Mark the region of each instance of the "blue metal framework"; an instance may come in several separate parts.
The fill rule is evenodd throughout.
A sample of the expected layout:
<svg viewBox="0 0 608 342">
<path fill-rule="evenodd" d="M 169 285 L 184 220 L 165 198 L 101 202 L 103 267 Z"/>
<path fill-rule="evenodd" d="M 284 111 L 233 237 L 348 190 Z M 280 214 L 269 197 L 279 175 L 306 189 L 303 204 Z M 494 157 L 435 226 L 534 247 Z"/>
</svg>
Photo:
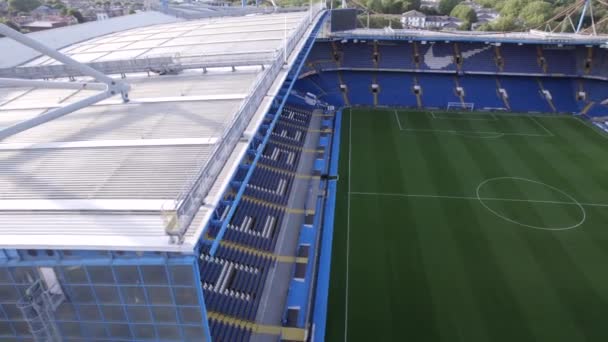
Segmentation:
<svg viewBox="0 0 608 342">
<path fill-rule="evenodd" d="M 211 340 L 205 305 L 201 286 L 197 257 L 193 255 L 157 255 L 110 257 L 94 257 L 84 258 L 80 255 L 64 257 L 66 252 L 54 251 L 53 258 L 46 254 L 38 258 L 30 257 L 26 259 L 0 258 L 0 341 L 30 341 L 32 337 L 25 320 L 16 310 L 18 302 L 32 282 L 40 278 L 38 267 L 49 267 L 53 269 L 66 296 L 66 300 L 54 312 L 53 319 L 63 340 L 70 341 L 190 341 Z M 14 257 L 23 251 L 12 251 Z"/>
<path fill-rule="evenodd" d="M 250 146 L 251 152 L 255 154 L 254 158 L 248 166 L 247 164 L 248 171 L 244 179 L 239 186 L 237 193 L 216 237 L 212 244 L 210 251 L 210 255 L 215 255 L 221 241 L 229 223 L 236 210 L 238 204 L 242 197 L 263 150 L 268 141 L 276 123 L 294 85 L 308 55 L 314 43 L 316 36 L 326 17 L 327 12 L 325 12 L 315 26 L 308 38 L 303 48 L 298 55 L 283 84 L 273 102 L 271 107 L 266 115 L 270 116 L 272 120 L 270 124 L 266 126 L 263 125 L 259 130 L 265 130 L 265 135 L 261 138 L 256 136 L 253 140 Z"/>
</svg>

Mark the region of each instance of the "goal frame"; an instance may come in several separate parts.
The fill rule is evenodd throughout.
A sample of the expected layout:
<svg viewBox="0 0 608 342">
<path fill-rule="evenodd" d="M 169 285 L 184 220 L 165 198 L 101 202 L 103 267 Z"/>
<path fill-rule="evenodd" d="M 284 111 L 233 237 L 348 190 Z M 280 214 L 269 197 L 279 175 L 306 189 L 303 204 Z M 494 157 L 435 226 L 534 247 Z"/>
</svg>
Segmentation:
<svg viewBox="0 0 608 342">
<path fill-rule="evenodd" d="M 449 111 L 473 111 L 475 108 L 475 104 L 471 102 L 448 102 L 447 105 L 446 110 Z"/>
</svg>

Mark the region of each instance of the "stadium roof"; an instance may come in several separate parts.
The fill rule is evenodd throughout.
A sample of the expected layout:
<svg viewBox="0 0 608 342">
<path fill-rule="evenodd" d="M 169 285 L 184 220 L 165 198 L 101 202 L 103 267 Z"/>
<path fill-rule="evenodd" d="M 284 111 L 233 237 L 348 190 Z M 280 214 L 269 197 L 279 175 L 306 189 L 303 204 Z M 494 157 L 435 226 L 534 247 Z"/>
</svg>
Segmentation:
<svg viewBox="0 0 608 342">
<path fill-rule="evenodd" d="M 131 85 L 130 102 L 125 104 L 115 97 L 5 138 L 0 144 L 0 248 L 50 248 L 171 251 L 192 251 L 222 191 L 247 148 L 248 140 L 239 141 L 185 235 L 183 244 L 170 243 L 166 230 L 168 218 L 163 213 L 174 209 L 176 197 L 191 185 L 193 177 L 205 166 L 214 147 L 221 142 L 223 132 L 255 88 L 264 72 L 260 65 L 233 68 L 191 69 L 175 75 L 128 74 L 126 81 Z M 63 49 L 65 53 L 80 61 L 122 60 L 162 55 L 186 55 L 273 52 L 283 48 L 286 28 L 288 36 L 307 24 L 308 12 L 276 14 L 192 21 L 151 26 L 111 34 L 82 42 Z M 91 90 L 0 88 L 0 129 L 37 116 L 52 108 L 65 105 L 95 93 Z M 283 69 L 275 79 L 245 132 L 251 137 L 261 121 L 287 72 Z M 28 66 L 54 64 L 58 62 L 42 56 L 30 62 Z M 300 42 L 290 57 L 290 64 L 301 47 Z"/>
<path fill-rule="evenodd" d="M 358 39 L 371 40 L 375 39 L 396 40 L 435 41 L 460 41 L 469 42 L 502 43 L 543 44 L 586 45 L 603 45 L 608 44 L 608 35 L 589 35 L 569 33 L 555 33 L 533 30 L 526 32 L 493 32 L 471 31 L 439 31 L 408 29 L 359 29 L 329 33 L 323 38 L 346 39 Z"/>
</svg>

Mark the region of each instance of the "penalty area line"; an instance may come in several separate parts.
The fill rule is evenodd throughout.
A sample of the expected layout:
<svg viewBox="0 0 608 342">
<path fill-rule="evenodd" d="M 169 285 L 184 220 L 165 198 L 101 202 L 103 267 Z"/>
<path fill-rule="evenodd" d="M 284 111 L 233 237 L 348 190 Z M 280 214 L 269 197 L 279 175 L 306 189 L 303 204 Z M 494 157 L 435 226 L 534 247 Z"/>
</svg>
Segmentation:
<svg viewBox="0 0 608 342">
<path fill-rule="evenodd" d="M 399 129 L 402 131 L 404 130 L 401 124 L 398 114 L 397 110 L 394 110 L 394 115 L 398 124 Z"/>
</svg>

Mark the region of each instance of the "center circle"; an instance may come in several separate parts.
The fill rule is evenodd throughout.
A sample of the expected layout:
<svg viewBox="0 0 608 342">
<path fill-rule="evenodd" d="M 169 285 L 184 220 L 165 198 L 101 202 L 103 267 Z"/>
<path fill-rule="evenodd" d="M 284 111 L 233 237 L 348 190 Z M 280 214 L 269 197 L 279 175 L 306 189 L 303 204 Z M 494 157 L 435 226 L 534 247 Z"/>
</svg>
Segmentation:
<svg viewBox="0 0 608 342">
<path fill-rule="evenodd" d="M 476 196 L 479 202 L 489 211 L 495 215 L 507 221 L 524 227 L 541 230 L 562 231 L 576 228 L 583 224 L 586 219 L 586 212 L 582 204 L 571 195 L 558 188 L 542 182 L 520 177 L 512 177 L 506 176 L 504 177 L 498 177 L 486 179 L 477 186 L 476 192 Z M 480 194 L 481 189 L 488 183 L 501 180 L 513 180 L 526 182 L 541 185 L 561 194 L 570 200 L 570 202 L 544 201 L 536 201 L 530 200 L 530 202 L 563 204 L 576 205 L 579 209 L 582 215 L 581 219 L 577 223 L 567 226 L 562 226 L 546 227 L 527 224 L 508 217 L 501 213 L 493 209 L 486 203 L 489 199 L 484 199 Z M 521 202 L 526 202 L 526 199 L 521 199 Z M 518 200 L 512 199 L 512 201 L 520 201 Z M 501 199 L 493 199 L 497 201 Z"/>
</svg>

